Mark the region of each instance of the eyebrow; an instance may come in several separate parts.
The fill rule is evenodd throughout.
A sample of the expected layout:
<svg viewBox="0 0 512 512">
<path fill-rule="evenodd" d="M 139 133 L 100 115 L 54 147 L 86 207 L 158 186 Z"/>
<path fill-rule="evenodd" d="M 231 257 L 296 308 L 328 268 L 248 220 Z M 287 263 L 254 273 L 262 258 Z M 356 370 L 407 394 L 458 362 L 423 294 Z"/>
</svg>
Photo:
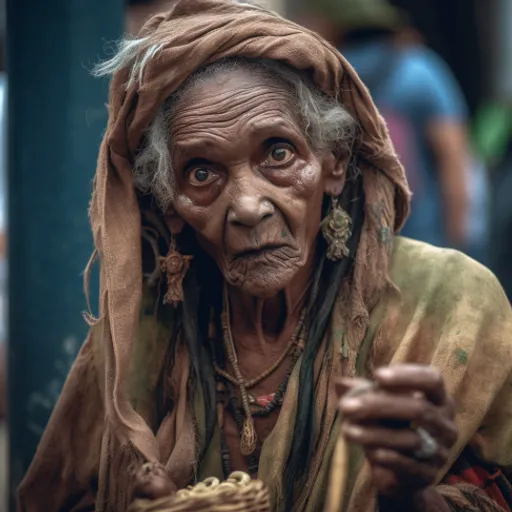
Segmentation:
<svg viewBox="0 0 512 512">
<path fill-rule="evenodd" d="M 194 158 L 187 160 L 184 166 L 183 165 L 184 170 L 185 170 L 198 166 L 203 165 L 207 165 L 212 163 L 212 161 L 206 158 Z"/>
<path fill-rule="evenodd" d="M 298 138 L 305 139 L 305 134 L 302 133 L 299 127 L 281 117 L 278 121 L 266 119 L 261 121 L 250 122 L 249 131 L 249 137 L 261 139 L 260 142 L 275 138 L 287 138 L 296 140 Z M 187 167 L 190 167 L 190 161 L 194 161 L 194 163 L 210 163 L 216 159 L 205 156 L 208 153 L 222 152 L 219 146 L 213 143 L 210 137 L 193 140 L 187 139 L 174 143 L 173 152 L 179 155 L 180 160 L 186 161 Z M 236 139 L 228 143 L 232 148 L 232 144 L 236 144 Z M 189 155 L 193 157 L 189 161 L 188 157 Z"/>
</svg>

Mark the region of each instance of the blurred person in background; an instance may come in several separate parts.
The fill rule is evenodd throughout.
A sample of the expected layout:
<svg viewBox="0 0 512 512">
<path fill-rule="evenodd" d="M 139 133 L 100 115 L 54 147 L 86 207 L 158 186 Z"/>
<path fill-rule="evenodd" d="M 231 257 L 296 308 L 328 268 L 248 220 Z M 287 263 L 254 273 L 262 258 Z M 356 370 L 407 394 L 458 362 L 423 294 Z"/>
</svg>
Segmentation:
<svg viewBox="0 0 512 512">
<path fill-rule="evenodd" d="M 491 186 L 490 231 L 490 237 L 492 241 L 489 252 L 489 266 L 499 279 L 503 286 L 509 299 L 512 300 L 512 203 L 510 199 L 512 195 L 512 106 L 511 102 L 498 101 L 484 104 L 477 113 L 474 125 L 474 140 L 476 149 L 489 170 Z"/>
<path fill-rule="evenodd" d="M 462 250 L 479 260 L 485 259 L 485 245 L 487 229 L 487 204 L 485 171 L 471 155 L 466 127 L 468 114 L 465 99 L 454 77 L 444 61 L 422 43 L 421 36 L 411 27 L 405 14 L 385 0 L 315 0 L 309 5 L 314 14 L 307 23 L 311 29 L 318 31 L 340 48 L 367 86 L 386 121 L 395 147 L 406 169 L 413 194 L 412 214 L 403 231 L 403 235 L 439 246 L 453 247 Z"/>
</svg>

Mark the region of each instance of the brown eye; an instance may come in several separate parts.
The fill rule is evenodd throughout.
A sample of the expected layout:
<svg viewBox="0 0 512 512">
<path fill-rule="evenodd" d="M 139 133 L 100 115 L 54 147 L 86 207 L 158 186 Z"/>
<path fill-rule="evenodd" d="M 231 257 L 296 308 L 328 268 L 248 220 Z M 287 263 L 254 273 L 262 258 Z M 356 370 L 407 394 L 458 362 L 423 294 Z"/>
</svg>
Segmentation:
<svg viewBox="0 0 512 512">
<path fill-rule="evenodd" d="M 273 146 L 269 151 L 265 160 L 264 165 L 269 167 L 274 166 L 280 166 L 285 164 L 289 162 L 294 158 L 295 154 L 293 150 L 288 146 Z"/>
<path fill-rule="evenodd" d="M 189 182 L 194 186 L 200 187 L 205 186 L 215 181 L 218 176 L 213 172 L 207 168 L 199 167 L 201 168 L 196 168 L 192 170 L 189 174 Z"/>
<path fill-rule="evenodd" d="M 210 172 L 206 169 L 197 169 L 194 173 L 194 175 L 195 179 L 199 182 L 203 182 L 207 181 L 210 175 Z"/>
<path fill-rule="evenodd" d="M 281 162 L 286 160 L 288 156 L 289 151 L 283 148 L 277 148 L 271 151 L 271 157 L 276 161 Z"/>
</svg>

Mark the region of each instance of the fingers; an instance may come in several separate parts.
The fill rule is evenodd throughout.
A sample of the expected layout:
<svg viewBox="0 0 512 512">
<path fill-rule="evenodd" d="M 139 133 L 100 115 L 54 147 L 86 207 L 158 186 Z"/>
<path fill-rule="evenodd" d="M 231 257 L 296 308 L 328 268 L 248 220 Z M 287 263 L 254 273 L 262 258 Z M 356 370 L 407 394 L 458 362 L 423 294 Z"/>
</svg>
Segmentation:
<svg viewBox="0 0 512 512">
<path fill-rule="evenodd" d="M 397 365 L 378 369 L 375 373 L 375 379 L 381 389 L 396 392 L 422 392 L 429 401 L 436 405 L 443 405 L 448 401 L 443 378 L 441 373 L 436 367 L 417 365 Z"/>
<path fill-rule="evenodd" d="M 419 420 L 424 414 L 424 407 L 429 404 L 422 400 L 408 396 L 401 396 L 393 395 L 379 391 L 367 393 L 357 397 L 342 398 L 340 405 L 344 418 L 351 422 L 356 423 L 370 422 L 390 420 L 400 420 L 408 422 Z"/>
<path fill-rule="evenodd" d="M 376 465 L 372 465 L 372 480 L 377 492 L 380 497 L 386 497 L 399 502 L 393 502 L 393 505 L 383 508 L 386 510 L 410 510 L 410 507 L 404 508 L 397 504 L 407 500 L 407 496 L 412 496 L 426 486 L 425 480 L 429 481 L 423 476 L 420 481 L 414 481 L 411 477 L 406 480 L 398 475 L 392 470 L 382 466 Z"/>
<path fill-rule="evenodd" d="M 335 389 L 337 394 L 340 398 L 352 390 L 356 388 L 361 386 L 365 386 L 371 382 L 367 380 L 362 378 L 344 378 L 342 377 L 335 380 Z"/>
<path fill-rule="evenodd" d="M 391 471 L 402 487 L 409 485 L 417 487 L 427 487 L 431 485 L 435 482 L 439 469 L 436 465 L 427 464 L 418 462 L 413 459 L 392 450 L 380 449 L 366 452 L 367 459 L 374 468 L 373 474 L 376 475 L 378 469 L 383 469 Z"/>
<path fill-rule="evenodd" d="M 423 426 L 429 432 L 443 445 L 451 447 L 457 438 L 457 431 L 454 423 L 444 410 L 433 405 L 424 399 L 405 395 L 394 395 L 380 391 L 372 391 L 356 397 L 342 398 L 340 402 L 340 409 L 345 421 L 351 424 L 380 426 L 394 424 Z"/>
<path fill-rule="evenodd" d="M 349 441 L 360 445 L 367 449 L 384 448 L 399 451 L 405 453 L 412 453 L 421 448 L 421 442 L 418 435 L 412 429 L 394 429 L 384 428 L 377 426 L 363 426 L 350 423 L 345 423 L 342 428 L 342 432 Z"/>
<path fill-rule="evenodd" d="M 367 452 L 371 452 L 377 450 L 382 449 L 401 453 L 405 456 L 415 459 L 415 453 L 422 448 L 421 438 L 415 430 L 411 429 L 396 429 L 384 428 L 377 426 L 364 426 L 347 423 L 342 426 L 342 431 L 348 441 L 358 444 Z M 447 460 L 449 455 L 449 450 L 446 446 L 439 444 L 436 454 L 428 462 L 439 468 L 443 466 Z"/>
<path fill-rule="evenodd" d="M 417 365 L 398 365 L 378 369 L 375 373 L 375 383 L 380 389 L 399 394 L 406 394 L 418 397 L 423 396 L 435 405 L 446 406 L 448 414 L 452 419 L 455 415 L 455 402 L 447 395 L 442 374 L 437 368 L 431 366 Z M 357 387 L 363 387 L 371 382 L 361 378 L 341 378 L 335 381 L 336 392 L 340 397 Z"/>
<path fill-rule="evenodd" d="M 443 445 L 450 448 L 456 443 L 459 433 L 456 425 L 452 418 L 450 418 L 439 413 L 427 423 L 417 425 L 422 426 L 426 428 L 429 433 L 438 441 Z"/>
<path fill-rule="evenodd" d="M 339 379 L 336 384 L 336 391 L 340 398 L 339 409 L 342 416 L 342 433 L 348 441 L 360 445 L 372 467 L 372 474 L 376 486 L 383 495 L 395 491 L 401 494 L 428 487 L 434 484 L 439 470 L 446 462 L 458 435 L 455 423 L 455 404 L 447 394 L 442 375 L 436 368 L 416 365 L 398 365 L 393 367 L 381 368 L 375 372 L 375 388 L 370 388 L 364 379 Z M 436 444 L 427 446 L 427 440 L 420 436 L 419 426 L 432 437 Z M 429 451 L 432 458 L 424 458 Z M 364 391 L 359 394 L 358 389 Z"/>
</svg>

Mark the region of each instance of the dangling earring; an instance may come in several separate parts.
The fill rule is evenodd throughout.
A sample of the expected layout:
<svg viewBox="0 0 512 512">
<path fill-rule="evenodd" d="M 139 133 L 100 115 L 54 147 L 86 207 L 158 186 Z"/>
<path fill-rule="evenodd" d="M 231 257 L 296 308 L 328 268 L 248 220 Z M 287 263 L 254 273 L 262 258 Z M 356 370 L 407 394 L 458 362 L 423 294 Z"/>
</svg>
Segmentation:
<svg viewBox="0 0 512 512">
<path fill-rule="evenodd" d="M 166 257 L 159 257 L 160 269 L 166 274 L 167 282 L 167 291 L 163 300 L 164 304 L 173 304 L 176 308 L 183 300 L 183 281 L 193 256 L 185 256 L 178 252 L 176 245 L 176 239 L 174 235 L 171 235 L 169 251 Z"/>
<path fill-rule="evenodd" d="M 332 261 L 337 261 L 349 256 L 350 250 L 346 245 L 352 234 L 352 221 L 349 215 L 338 203 L 338 197 L 332 197 L 332 207 L 330 212 L 321 223 L 322 234 L 327 242 L 327 258 Z"/>
</svg>

